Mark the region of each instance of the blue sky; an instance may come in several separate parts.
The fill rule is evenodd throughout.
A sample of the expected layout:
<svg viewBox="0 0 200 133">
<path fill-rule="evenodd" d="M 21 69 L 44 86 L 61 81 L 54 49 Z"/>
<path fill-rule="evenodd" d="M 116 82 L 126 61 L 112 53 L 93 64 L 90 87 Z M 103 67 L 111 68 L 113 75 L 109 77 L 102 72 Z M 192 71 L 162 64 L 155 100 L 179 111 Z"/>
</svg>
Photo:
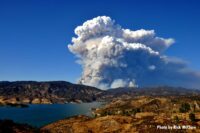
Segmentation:
<svg viewBox="0 0 200 133">
<path fill-rule="evenodd" d="M 200 64 L 199 60 L 200 54 L 199 49 L 200 51 L 200 3 L 196 0 L 185 1 L 173 0 L 165 1 L 151 0 L 136 0 L 138 1 L 130 0 L 105 0 L 93 1 L 73 0 L 74 1 L 63 0 L 0 0 L 0 80 L 36 80 L 40 81 L 47 80 L 64 80 L 74 82 L 78 79 L 81 73 L 81 67 L 75 63 L 75 59 L 74 55 L 70 53 L 67 47 L 74 35 L 74 29 L 85 21 L 94 17 L 104 15 L 109 16 L 123 27 L 135 30 L 143 28 L 146 29 L 154 29 L 157 35 L 166 38 L 173 37 L 177 42 L 166 51 L 167 55 L 181 58 L 189 62 L 189 66 L 193 69 L 200 70 Z"/>
</svg>

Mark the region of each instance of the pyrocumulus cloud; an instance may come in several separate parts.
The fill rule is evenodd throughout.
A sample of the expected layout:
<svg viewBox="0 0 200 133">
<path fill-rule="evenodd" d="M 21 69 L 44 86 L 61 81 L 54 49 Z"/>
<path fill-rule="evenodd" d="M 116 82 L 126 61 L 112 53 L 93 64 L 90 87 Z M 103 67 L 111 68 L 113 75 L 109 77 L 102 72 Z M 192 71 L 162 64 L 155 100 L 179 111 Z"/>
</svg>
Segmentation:
<svg viewBox="0 0 200 133">
<path fill-rule="evenodd" d="M 187 67 L 187 63 L 177 58 L 172 58 L 163 54 L 175 41 L 171 38 L 165 38 L 157 37 L 154 30 L 143 30 L 145 29 L 136 30 L 124 29 L 113 20 L 109 17 L 105 16 L 99 16 L 83 23 L 83 25 L 79 26 L 75 29 L 75 33 L 77 36 L 72 38 L 72 44 L 68 45 L 69 50 L 77 56 L 78 60 L 77 62 L 82 65 L 83 70 L 82 75 L 79 80 L 79 83 L 94 86 L 103 89 L 122 87 L 150 86 L 161 85 L 183 86 L 186 87 L 196 87 L 196 88 L 200 86 L 200 73 L 191 70 Z"/>
</svg>

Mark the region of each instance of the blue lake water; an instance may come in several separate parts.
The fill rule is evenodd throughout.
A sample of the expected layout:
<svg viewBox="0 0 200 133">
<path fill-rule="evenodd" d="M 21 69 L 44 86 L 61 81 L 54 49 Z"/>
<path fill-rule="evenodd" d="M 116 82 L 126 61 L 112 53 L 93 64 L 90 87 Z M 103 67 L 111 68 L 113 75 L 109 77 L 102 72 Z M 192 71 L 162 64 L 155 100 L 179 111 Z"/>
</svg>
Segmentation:
<svg viewBox="0 0 200 133">
<path fill-rule="evenodd" d="M 88 115 L 90 116 L 91 114 L 91 108 L 96 108 L 101 106 L 103 104 L 99 102 L 91 102 L 93 103 L 88 103 L 74 104 L 70 103 L 66 104 L 38 104 L 28 105 L 30 106 L 26 108 L 10 107 L 0 107 L 0 119 L 10 119 L 14 121 L 15 122 L 22 123 L 26 123 L 36 127 L 40 127 L 58 120 L 68 117 L 81 114 Z"/>
</svg>

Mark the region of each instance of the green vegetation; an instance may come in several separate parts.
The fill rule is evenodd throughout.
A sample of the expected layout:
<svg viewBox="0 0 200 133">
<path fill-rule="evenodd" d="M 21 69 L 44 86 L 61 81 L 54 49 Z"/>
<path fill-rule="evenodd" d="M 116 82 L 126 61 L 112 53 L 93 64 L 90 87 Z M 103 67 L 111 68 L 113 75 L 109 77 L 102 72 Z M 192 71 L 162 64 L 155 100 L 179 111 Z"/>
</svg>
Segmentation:
<svg viewBox="0 0 200 133">
<path fill-rule="evenodd" d="M 180 120 L 178 116 L 174 116 L 174 121 L 177 123 L 179 123 Z"/>
<path fill-rule="evenodd" d="M 195 114 L 194 113 L 190 113 L 189 116 L 189 120 L 190 118 L 191 122 L 195 122 L 196 118 L 195 119 Z"/>
<path fill-rule="evenodd" d="M 104 110 L 101 114 L 101 116 L 113 115 L 113 112 L 109 110 L 105 111 Z"/>
<path fill-rule="evenodd" d="M 110 110 L 106 110 L 101 112 L 101 116 L 112 115 L 117 115 L 118 114 L 126 116 L 132 116 L 139 112 L 141 112 L 140 108 L 136 108 L 132 109 L 124 109 Z"/>
<path fill-rule="evenodd" d="M 193 111 L 195 112 L 196 110 L 196 105 L 194 103 L 192 106 Z"/>
<path fill-rule="evenodd" d="M 181 107 L 179 109 L 179 110 L 181 113 L 185 113 L 189 111 L 190 109 L 190 104 L 186 103 L 181 104 Z"/>
</svg>

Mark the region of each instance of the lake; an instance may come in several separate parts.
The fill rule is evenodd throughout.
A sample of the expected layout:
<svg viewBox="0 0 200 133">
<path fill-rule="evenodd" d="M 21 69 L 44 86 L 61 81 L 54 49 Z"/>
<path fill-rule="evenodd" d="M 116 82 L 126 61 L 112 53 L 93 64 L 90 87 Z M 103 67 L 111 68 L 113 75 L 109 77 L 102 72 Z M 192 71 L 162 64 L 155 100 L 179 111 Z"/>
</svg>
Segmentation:
<svg viewBox="0 0 200 133">
<path fill-rule="evenodd" d="M 0 119 L 10 119 L 18 123 L 26 123 L 35 127 L 40 127 L 45 125 L 56 121 L 64 118 L 76 115 L 84 114 L 85 115 L 91 116 L 91 108 L 96 108 L 101 106 L 103 104 L 99 102 L 93 102 L 91 103 L 87 103 L 75 104 L 71 103 L 65 104 L 33 104 L 26 108 L 12 107 L 0 107 Z"/>
</svg>

